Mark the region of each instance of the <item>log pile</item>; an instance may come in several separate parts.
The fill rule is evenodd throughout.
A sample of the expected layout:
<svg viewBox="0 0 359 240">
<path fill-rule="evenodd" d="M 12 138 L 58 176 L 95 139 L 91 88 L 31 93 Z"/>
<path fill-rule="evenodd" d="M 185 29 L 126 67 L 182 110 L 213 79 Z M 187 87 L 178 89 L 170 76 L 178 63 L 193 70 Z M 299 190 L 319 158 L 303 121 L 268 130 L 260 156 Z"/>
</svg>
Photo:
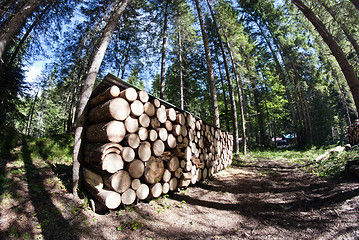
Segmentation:
<svg viewBox="0 0 359 240">
<path fill-rule="evenodd" d="M 144 91 L 138 91 L 131 87 L 121 89 L 114 85 L 91 99 L 89 103 L 88 124 L 86 131 L 86 144 L 84 148 L 84 155 L 83 174 L 86 190 L 109 209 L 116 209 L 120 204 L 127 205 L 143 200 L 155 198 L 181 187 L 185 187 L 207 178 L 216 172 L 229 166 L 232 161 L 232 135 L 205 123 L 191 114 L 174 108 L 155 98 L 150 96 Z"/>
<path fill-rule="evenodd" d="M 355 122 L 347 127 L 347 136 L 348 142 L 351 146 L 358 145 L 359 143 L 359 119 L 356 119 Z"/>
</svg>

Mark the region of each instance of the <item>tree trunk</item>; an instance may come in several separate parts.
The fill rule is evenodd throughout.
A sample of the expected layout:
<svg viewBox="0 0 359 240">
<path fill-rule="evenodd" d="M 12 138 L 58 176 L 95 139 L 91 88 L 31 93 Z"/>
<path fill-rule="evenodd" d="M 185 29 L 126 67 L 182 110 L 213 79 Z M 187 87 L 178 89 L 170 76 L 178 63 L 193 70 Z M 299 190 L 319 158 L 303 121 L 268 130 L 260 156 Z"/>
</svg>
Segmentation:
<svg viewBox="0 0 359 240">
<path fill-rule="evenodd" d="M 17 45 L 9 60 L 7 64 L 9 66 L 11 66 L 16 58 L 20 50 L 27 39 L 35 26 L 37 26 L 40 21 L 41 20 L 43 15 L 49 10 L 52 5 L 50 2 L 43 11 L 37 16 L 35 20 L 26 31 L 26 32 L 21 39 Z"/>
<path fill-rule="evenodd" d="M 163 34 L 162 50 L 161 55 L 161 80 L 160 85 L 161 83 L 160 90 L 160 98 L 163 99 L 164 99 L 165 84 L 165 71 L 166 53 L 166 46 L 167 34 L 167 30 L 168 12 L 169 0 L 166 0 L 165 7 L 164 17 Z"/>
<path fill-rule="evenodd" d="M 226 53 L 222 39 L 220 32 L 218 28 L 217 22 L 215 17 L 211 6 L 208 0 L 207 1 L 207 3 L 209 7 L 213 21 L 214 21 L 215 29 L 218 37 L 218 41 L 219 41 L 222 54 L 225 67 L 227 83 L 228 83 L 228 88 L 230 97 L 231 111 L 232 123 L 234 144 L 233 147 L 233 151 L 234 153 L 238 153 L 239 149 L 238 140 L 238 126 L 237 111 L 232 82 L 230 74 L 229 66 Z"/>
<path fill-rule="evenodd" d="M 122 14 L 131 0 L 121 0 L 114 8 L 111 14 L 112 16 L 109 20 L 104 27 L 102 31 L 102 35 L 94 49 L 95 52 L 92 55 L 92 59 L 90 59 L 88 70 L 83 82 L 79 98 L 77 110 L 76 125 L 74 141 L 73 160 L 73 194 L 75 198 L 78 198 L 77 189 L 79 184 L 80 174 L 80 159 L 81 147 L 83 132 L 86 120 L 86 106 L 90 97 L 100 66 L 113 33 L 118 24 L 118 22 Z"/>
<path fill-rule="evenodd" d="M 288 86 L 284 72 L 282 67 L 272 46 L 264 32 L 260 24 L 253 18 L 253 20 L 258 27 L 266 43 L 269 48 L 276 66 L 279 73 L 280 78 L 282 83 L 285 88 L 287 100 L 289 105 L 291 114 L 294 131 L 297 131 L 297 121 L 295 111 L 295 109 L 293 105 L 293 100 Z"/>
<path fill-rule="evenodd" d="M 181 29 L 179 25 L 178 34 L 178 46 L 179 64 L 179 69 L 180 87 L 180 106 L 183 111 L 184 109 L 184 89 L 183 76 L 182 67 L 183 69 L 182 62 L 182 46 Z"/>
<path fill-rule="evenodd" d="M 348 125 L 351 125 L 352 123 L 350 117 L 348 104 L 346 100 L 346 93 L 343 86 L 342 85 L 339 80 L 339 76 L 337 74 L 335 70 L 329 61 L 328 59 L 328 63 L 333 77 L 336 81 L 340 93 L 341 99 L 345 107 L 347 120 Z"/>
<path fill-rule="evenodd" d="M 359 45 L 352 34 L 351 34 L 349 29 L 347 28 L 345 24 L 344 24 L 339 20 L 337 18 L 335 13 L 332 8 L 327 5 L 324 0 L 319 0 L 320 4 L 325 8 L 327 12 L 329 12 L 332 17 L 334 20 L 334 21 L 338 23 L 340 27 L 343 31 L 349 41 L 352 45 L 355 50 L 357 56 L 359 56 Z M 359 5 L 359 1 L 357 1 L 358 3 Z"/>
<path fill-rule="evenodd" d="M 39 6 L 43 1 L 41 0 L 28 0 L 20 10 L 19 12 L 15 13 L 15 15 L 9 20 L 5 26 L 2 26 L 3 30 L 0 36 L 0 62 L 2 62 L 2 57 L 7 47 L 15 36 L 23 26 L 25 23 L 27 18 L 31 16 L 32 14 Z"/>
<path fill-rule="evenodd" d="M 338 44 L 334 38 L 328 31 L 325 26 L 317 17 L 312 10 L 307 7 L 301 0 L 292 0 L 292 1 L 313 25 L 321 36 L 330 49 L 333 55 L 336 59 L 346 79 L 354 99 L 355 105 L 358 114 L 359 111 L 359 82 L 357 77 L 345 54 Z"/>
<path fill-rule="evenodd" d="M 242 96 L 243 96 L 242 88 L 244 88 L 240 85 L 242 85 L 241 80 L 239 80 L 239 76 L 238 76 L 236 67 L 233 55 L 230 44 L 228 40 L 227 36 L 222 26 L 222 30 L 224 38 L 225 38 L 228 50 L 232 64 L 234 74 L 238 92 L 238 98 L 240 111 L 241 121 L 242 139 L 243 149 L 242 147 L 243 153 L 245 156 L 247 153 L 247 141 L 245 119 L 244 109 L 243 104 L 243 100 Z"/>
<path fill-rule="evenodd" d="M 195 0 L 197 10 L 198 14 L 198 17 L 200 24 L 205 51 L 206 60 L 207 66 L 208 77 L 209 81 L 211 98 L 212 112 L 212 121 L 214 126 L 218 128 L 220 128 L 220 123 L 218 105 L 216 89 L 214 74 L 212 63 L 211 54 L 209 47 L 208 39 L 203 20 L 201 10 L 199 4 L 199 0 Z"/>
<path fill-rule="evenodd" d="M 355 7 L 359 10 L 359 0 L 350 0 Z"/>
<path fill-rule="evenodd" d="M 31 105 L 28 118 L 28 122 L 27 122 L 25 134 L 28 135 L 30 135 L 30 133 L 32 122 L 33 117 L 36 104 L 37 104 L 38 96 L 40 90 L 40 86 L 39 85 L 34 99 L 34 100 Z"/>
<path fill-rule="evenodd" d="M 218 66 L 218 70 L 220 75 L 221 85 L 223 95 L 224 105 L 224 111 L 226 124 L 226 128 L 229 133 L 230 131 L 230 129 L 228 115 L 228 107 L 226 95 L 226 90 L 225 88 L 223 76 L 220 64 L 218 57 L 218 55 L 216 52 L 216 58 Z"/>
</svg>

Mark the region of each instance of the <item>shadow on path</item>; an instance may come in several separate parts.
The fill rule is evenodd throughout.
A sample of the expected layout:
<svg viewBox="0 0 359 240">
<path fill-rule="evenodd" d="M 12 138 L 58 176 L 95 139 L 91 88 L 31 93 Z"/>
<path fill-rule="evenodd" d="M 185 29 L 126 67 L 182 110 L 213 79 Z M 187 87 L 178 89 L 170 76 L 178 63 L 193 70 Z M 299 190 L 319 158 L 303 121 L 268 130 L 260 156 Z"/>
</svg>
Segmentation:
<svg viewBox="0 0 359 240">
<path fill-rule="evenodd" d="M 38 220 L 41 225 L 42 232 L 44 239 L 48 240 L 59 239 L 65 240 L 66 239 L 78 239 L 73 229 L 69 223 L 62 215 L 59 209 L 53 204 L 50 193 L 46 190 L 43 181 L 43 177 L 37 168 L 33 163 L 33 161 L 31 157 L 31 153 L 26 142 L 27 141 L 23 141 L 21 150 L 24 161 L 26 173 L 25 174 L 28 182 L 29 196 L 32 203 L 35 209 L 36 216 Z"/>
<path fill-rule="evenodd" d="M 359 183 L 351 182 L 344 180 L 324 179 L 303 172 L 297 167 L 288 166 L 284 163 L 280 162 L 272 162 L 267 160 L 262 162 L 254 162 L 244 165 L 239 169 L 246 173 L 252 173 L 249 175 L 241 174 L 239 170 L 237 175 L 221 177 L 220 175 L 207 184 L 201 183 L 197 184 L 194 191 L 189 194 L 176 193 L 171 196 L 174 200 L 183 201 L 190 205 L 197 206 L 235 213 L 270 226 L 293 230 L 304 230 L 311 229 L 317 231 L 322 231 L 326 229 L 330 229 L 331 224 L 337 220 L 338 214 L 335 208 L 339 208 L 352 198 L 359 196 Z M 357 222 L 357 217 L 353 212 L 347 211 L 351 218 Z M 228 199 L 224 197 L 217 199 L 209 195 L 222 196 L 228 193 Z"/>
</svg>

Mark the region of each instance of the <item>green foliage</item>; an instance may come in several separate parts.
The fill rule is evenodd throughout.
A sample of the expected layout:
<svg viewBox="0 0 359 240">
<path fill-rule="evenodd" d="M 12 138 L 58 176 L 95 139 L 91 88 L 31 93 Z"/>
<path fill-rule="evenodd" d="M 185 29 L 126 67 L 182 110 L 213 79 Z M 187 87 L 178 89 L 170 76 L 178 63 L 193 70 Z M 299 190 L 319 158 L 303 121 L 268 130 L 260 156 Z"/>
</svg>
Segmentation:
<svg viewBox="0 0 359 240">
<path fill-rule="evenodd" d="M 248 158 L 252 161 L 261 161 L 261 159 L 266 159 L 281 160 L 286 161 L 290 164 L 294 165 L 299 165 L 303 171 L 309 172 L 323 177 L 330 176 L 334 176 L 336 177 L 341 176 L 345 168 L 346 162 L 359 158 L 358 146 L 353 147 L 352 149 L 348 151 L 329 153 L 328 151 L 336 145 L 332 145 L 321 148 L 313 147 L 310 149 L 301 151 L 295 150 L 257 150 L 253 151 L 247 156 L 239 155 L 237 156 L 233 156 L 233 164 L 238 165 L 245 164 Z M 326 156 L 317 161 L 318 157 L 323 154 L 327 154 Z"/>
<path fill-rule="evenodd" d="M 14 147 L 16 147 L 19 143 L 21 139 L 21 134 L 17 132 L 14 128 L 5 126 L 1 126 L 0 129 L 0 155 L 8 155 Z"/>
<path fill-rule="evenodd" d="M 333 176 L 337 177 L 341 176 L 344 170 L 345 170 L 345 166 L 347 162 L 359 158 L 359 155 L 358 146 L 354 146 L 351 150 L 347 151 L 330 153 L 328 157 L 326 157 L 319 161 L 313 161 L 311 165 L 308 167 L 307 171 L 310 171 L 320 176 Z"/>
</svg>

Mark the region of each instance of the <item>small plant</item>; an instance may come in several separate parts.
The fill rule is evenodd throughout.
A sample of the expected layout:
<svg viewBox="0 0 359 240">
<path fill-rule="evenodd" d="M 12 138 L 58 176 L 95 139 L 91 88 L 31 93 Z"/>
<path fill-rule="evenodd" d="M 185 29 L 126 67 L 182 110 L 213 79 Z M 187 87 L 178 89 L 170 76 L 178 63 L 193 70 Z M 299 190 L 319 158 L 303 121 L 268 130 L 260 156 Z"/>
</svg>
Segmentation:
<svg viewBox="0 0 359 240">
<path fill-rule="evenodd" d="M 30 239 L 30 237 L 29 233 L 25 232 L 27 233 L 23 233 L 25 234 L 23 235 L 25 239 Z"/>
<path fill-rule="evenodd" d="M 183 208 L 186 203 L 185 199 L 184 201 L 183 199 L 181 202 L 177 204 L 177 207 L 182 208 Z"/>
<path fill-rule="evenodd" d="M 19 235 L 16 227 L 14 226 L 13 226 L 10 231 L 10 237 L 17 238 L 18 238 Z"/>
<path fill-rule="evenodd" d="M 144 225 L 140 222 L 135 220 L 131 221 L 129 223 L 131 227 L 133 230 L 137 230 L 139 228 L 143 226 Z"/>
<path fill-rule="evenodd" d="M 118 231 L 122 231 L 123 230 L 122 226 L 119 226 L 115 229 Z"/>
</svg>

